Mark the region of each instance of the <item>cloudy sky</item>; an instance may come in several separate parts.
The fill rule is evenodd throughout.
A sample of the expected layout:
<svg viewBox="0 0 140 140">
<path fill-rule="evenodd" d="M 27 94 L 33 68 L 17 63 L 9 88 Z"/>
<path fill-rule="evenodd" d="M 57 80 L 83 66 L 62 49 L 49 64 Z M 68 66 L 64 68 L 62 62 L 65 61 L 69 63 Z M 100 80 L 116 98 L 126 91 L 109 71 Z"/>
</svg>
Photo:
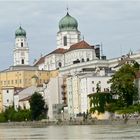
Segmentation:
<svg viewBox="0 0 140 140">
<path fill-rule="evenodd" d="M 102 43 L 103 45 L 103 54 L 107 56 L 107 58 L 111 58 L 120 56 L 120 55 L 128 53 L 131 50 L 135 52 L 140 52 L 140 0 L 91 0 L 93 1 L 67 0 L 64 1 L 60 0 L 47 0 L 12 0 L 7 1 L 5 0 L 0 0 L 0 70 L 6 69 L 13 64 L 13 51 L 15 40 L 15 30 L 21 25 L 26 30 L 27 34 L 28 42 L 30 50 L 30 64 L 32 64 L 35 58 L 39 58 L 41 54 L 44 55 L 48 53 L 56 48 L 56 34 L 58 31 L 58 25 L 59 21 L 66 13 L 66 8 L 68 4 L 70 16 L 71 15 L 76 18 L 78 22 L 78 26 L 79 30 L 84 38 L 88 43 L 92 45 Z"/>
</svg>

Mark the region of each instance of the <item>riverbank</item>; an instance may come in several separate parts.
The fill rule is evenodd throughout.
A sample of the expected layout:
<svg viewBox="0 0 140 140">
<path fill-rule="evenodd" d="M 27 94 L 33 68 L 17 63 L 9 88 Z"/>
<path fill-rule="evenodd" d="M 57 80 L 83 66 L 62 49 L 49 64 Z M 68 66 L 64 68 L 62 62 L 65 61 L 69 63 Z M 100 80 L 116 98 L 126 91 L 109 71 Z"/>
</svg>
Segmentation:
<svg viewBox="0 0 140 140">
<path fill-rule="evenodd" d="M 71 125 L 140 125 L 140 119 L 136 120 L 135 119 L 131 119 L 127 120 L 120 119 L 118 120 L 96 120 L 80 121 L 32 121 L 18 122 L 14 122 L 0 123 L 0 127 L 18 127 L 16 126 L 21 127 L 44 127 L 52 125 L 56 126 Z"/>
</svg>

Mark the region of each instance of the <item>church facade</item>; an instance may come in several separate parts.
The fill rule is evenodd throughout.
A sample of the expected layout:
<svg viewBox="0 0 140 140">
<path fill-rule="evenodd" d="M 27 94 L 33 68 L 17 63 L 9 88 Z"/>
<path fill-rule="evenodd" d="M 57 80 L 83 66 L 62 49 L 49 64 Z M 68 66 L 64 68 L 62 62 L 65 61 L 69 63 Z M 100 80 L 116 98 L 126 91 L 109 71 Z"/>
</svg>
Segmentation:
<svg viewBox="0 0 140 140">
<path fill-rule="evenodd" d="M 89 68 L 102 69 L 106 68 L 114 70 L 114 67 L 118 65 L 120 61 L 129 58 L 135 60 L 139 63 L 140 63 L 140 54 L 138 53 L 129 53 L 123 56 L 117 57 L 119 58 L 106 59 L 106 56 L 102 56 L 100 52 L 101 52 L 100 48 L 97 44 L 91 45 L 83 39 L 82 41 L 81 38 L 81 33 L 78 28 L 78 24 L 77 20 L 73 17 L 67 12 L 67 13 L 59 22 L 59 30 L 57 33 L 57 46 L 55 50 L 48 54 L 42 57 L 34 63 L 34 66 L 39 66 L 37 67 L 41 70 L 47 70 L 51 71 L 54 70 L 59 69 L 59 71 L 60 75 L 64 76 L 65 75 L 72 75 L 80 72 L 84 68 Z"/>
</svg>

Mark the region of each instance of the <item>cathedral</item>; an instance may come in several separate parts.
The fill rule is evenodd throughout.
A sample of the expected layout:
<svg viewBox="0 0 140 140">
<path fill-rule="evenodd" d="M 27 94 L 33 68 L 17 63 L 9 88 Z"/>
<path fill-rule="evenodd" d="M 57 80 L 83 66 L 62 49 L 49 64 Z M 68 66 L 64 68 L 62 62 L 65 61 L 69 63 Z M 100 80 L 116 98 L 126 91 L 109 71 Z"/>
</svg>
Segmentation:
<svg viewBox="0 0 140 140">
<path fill-rule="evenodd" d="M 27 35 L 25 30 L 20 26 L 15 32 L 15 46 L 13 50 L 13 65 L 7 69 L 0 72 L 0 111 L 2 111 L 3 107 L 7 107 L 13 104 L 13 97 L 15 93 L 21 89 L 23 90 L 32 86 L 32 81 L 36 81 L 36 85 L 41 85 L 46 84 L 45 95 L 47 95 L 46 100 L 50 110 L 50 118 L 55 118 L 53 112 L 61 111 L 65 111 L 65 106 L 67 111 L 68 116 L 74 118 L 80 113 L 85 113 L 89 108 L 89 104 L 88 97 L 92 92 L 92 94 L 96 93 L 96 85 L 99 84 L 101 92 L 110 91 L 110 86 L 107 81 L 111 78 L 111 76 L 115 71 L 119 69 L 122 64 L 128 63 L 134 60 L 140 64 L 140 53 L 132 53 L 132 52 L 117 58 L 107 59 L 106 56 L 102 56 L 101 50 L 100 46 L 96 44 L 92 45 L 81 38 L 81 33 L 78 28 L 78 21 L 67 12 L 65 16 L 61 20 L 60 18 L 58 29 L 56 41 L 56 49 L 40 58 L 32 65 L 29 64 L 29 48 L 27 40 Z"/>
<path fill-rule="evenodd" d="M 83 39 L 81 39 L 81 33 L 78 28 L 78 21 L 67 12 L 65 16 L 59 21 L 59 30 L 57 33 L 57 46 L 55 50 L 46 55 L 42 57 L 34 63 L 34 66 L 39 66 L 37 67 L 41 70 L 46 70 L 50 71 L 59 69 L 60 74 L 65 75 L 70 74 L 74 75 L 73 74 L 80 71 L 84 68 L 107 69 L 113 69 L 119 64 L 121 60 L 127 58 L 128 56 L 132 59 L 135 59 L 139 64 L 140 62 L 140 57 L 138 53 L 133 54 L 132 52 L 123 57 L 121 56 L 117 58 L 107 59 L 106 60 L 106 56 L 102 56 L 101 53 L 100 46 L 95 44 L 96 45 L 91 45 Z"/>
<path fill-rule="evenodd" d="M 89 45 L 86 41 L 82 40 L 81 39 L 81 34 L 79 30 L 78 29 L 78 24 L 77 20 L 73 17 L 67 12 L 67 13 L 59 22 L 59 30 L 57 33 L 57 46 L 56 50 L 55 50 L 39 59 L 36 63 L 35 61 L 35 66 L 36 66 L 40 67 L 38 68 L 44 70 L 49 70 L 49 71 L 58 69 L 82 62 L 84 63 L 85 62 L 91 61 L 96 59 L 96 60 L 100 59 L 100 52 L 99 47 L 93 46 L 94 45 Z"/>
</svg>

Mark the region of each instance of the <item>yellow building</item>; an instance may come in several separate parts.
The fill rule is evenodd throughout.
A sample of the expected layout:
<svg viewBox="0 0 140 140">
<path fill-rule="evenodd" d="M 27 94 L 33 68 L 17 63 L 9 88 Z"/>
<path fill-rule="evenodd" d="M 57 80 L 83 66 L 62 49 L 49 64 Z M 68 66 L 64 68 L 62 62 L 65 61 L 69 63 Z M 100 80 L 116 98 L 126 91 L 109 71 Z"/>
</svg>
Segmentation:
<svg viewBox="0 0 140 140">
<path fill-rule="evenodd" d="M 38 85 L 39 84 L 43 84 L 43 83 L 48 81 L 50 76 L 50 73 L 47 71 L 38 70 L 37 67 L 29 66 L 24 67 L 22 66 L 17 66 L 15 67 L 10 67 L 10 69 L 6 70 L 0 72 L 0 111 L 2 111 L 2 94 L 1 92 L 2 88 L 15 87 L 19 87 L 24 88 L 28 87 L 32 85 L 32 79 L 35 75 L 37 78 Z"/>
<path fill-rule="evenodd" d="M 30 66 L 29 63 L 29 49 L 26 36 L 26 32 L 21 26 L 16 30 L 15 35 L 15 46 L 13 52 L 14 56 L 13 54 L 14 61 L 13 66 L 10 67 L 10 68 L 3 71 L 0 71 L 0 113 L 2 110 L 2 105 L 3 107 L 2 100 L 2 89 L 17 88 L 26 88 L 32 86 L 33 82 L 36 83 L 37 81 L 37 85 L 40 85 L 46 82 L 51 78 L 49 77 L 55 77 L 58 75 L 58 71 L 57 70 L 53 71 L 40 70 L 39 71 L 38 66 Z"/>
</svg>

